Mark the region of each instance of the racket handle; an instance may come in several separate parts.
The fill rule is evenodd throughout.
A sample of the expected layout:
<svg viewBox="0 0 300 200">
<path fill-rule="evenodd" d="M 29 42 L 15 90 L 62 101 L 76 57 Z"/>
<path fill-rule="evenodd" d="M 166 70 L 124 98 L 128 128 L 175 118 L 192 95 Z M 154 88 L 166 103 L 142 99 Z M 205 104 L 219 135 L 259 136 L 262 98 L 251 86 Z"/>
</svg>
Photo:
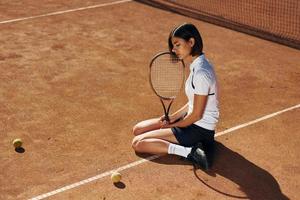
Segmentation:
<svg viewBox="0 0 300 200">
<path fill-rule="evenodd" d="M 165 119 L 169 124 L 170 120 L 170 119 L 168 115 L 165 115 Z"/>
<path fill-rule="evenodd" d="M 165 114 L 162 120 L 168 121 L 167 122 L 168 124 L 170 121 L 169 116 L 166 114 Z M 160 128 L 161 130 L 163 128 L 164 124 L 162 124 Z"/>
</svg>

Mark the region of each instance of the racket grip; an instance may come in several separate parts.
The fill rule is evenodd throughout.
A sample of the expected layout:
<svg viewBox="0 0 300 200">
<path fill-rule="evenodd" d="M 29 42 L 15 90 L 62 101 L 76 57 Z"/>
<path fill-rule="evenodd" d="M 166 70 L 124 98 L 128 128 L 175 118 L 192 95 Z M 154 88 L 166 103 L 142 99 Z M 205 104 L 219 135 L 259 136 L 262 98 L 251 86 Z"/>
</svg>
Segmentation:
<svg viewBox="0 0 300 200">
<path fill-rule="evenodd" d="M 168 115 L 165 115 L 165 119 L 169 124 L 170 120 L 170 119 Z"/>
</svg>

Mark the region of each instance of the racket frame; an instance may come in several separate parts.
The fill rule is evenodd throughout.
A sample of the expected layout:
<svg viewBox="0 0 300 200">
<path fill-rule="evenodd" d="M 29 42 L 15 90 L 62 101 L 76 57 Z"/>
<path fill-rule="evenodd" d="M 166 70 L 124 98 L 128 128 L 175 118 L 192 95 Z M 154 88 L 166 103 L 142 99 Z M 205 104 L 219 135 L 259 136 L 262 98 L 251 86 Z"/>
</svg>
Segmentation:
<svg viewBox="0 0 300 200">
<path fill-rule="evenodd" d="M 170 53 L 171 52 L 161 52 L 153 56 L 153 57 L 149 65 L 150 70 L 149 71 L 149 80 L 151 88 L 156 95 L 158 96 L 163 107 L 165 118 L 166 121 L 169 122 L 170 122 L 169 116 L 169 112 L 172 104 L 177 95 L 179 94 L 183 87 L 185 79 L 185 65 L 183 61 L 184 60 L 178 59 L 178 62 L 181 62 L 183 69 L 183 77 L 180 90 L 178 92 L 176 96 L 170 97 L 164 97 L 158 94 L 154 88 L 154 87 L 151 80 L 151 70 L 153 62 L 160 56 L 165 55 L 175 56 Z M 164 101 L 168 101 L 169 103 L 167 109 Z"/>
</svg>

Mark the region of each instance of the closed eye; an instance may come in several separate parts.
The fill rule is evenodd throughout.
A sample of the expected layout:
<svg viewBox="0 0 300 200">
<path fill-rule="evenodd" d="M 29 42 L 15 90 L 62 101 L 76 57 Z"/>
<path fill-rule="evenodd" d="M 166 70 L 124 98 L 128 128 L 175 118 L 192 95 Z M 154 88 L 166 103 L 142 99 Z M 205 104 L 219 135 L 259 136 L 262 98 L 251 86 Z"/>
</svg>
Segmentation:
<svg viewBox="0 0 300 200">
<path fill-rule="evenodd" d="M 175 42 L 174 47 L 179 47 L 180 45 L 180 43 L 176 43 Z"/>
</svg>

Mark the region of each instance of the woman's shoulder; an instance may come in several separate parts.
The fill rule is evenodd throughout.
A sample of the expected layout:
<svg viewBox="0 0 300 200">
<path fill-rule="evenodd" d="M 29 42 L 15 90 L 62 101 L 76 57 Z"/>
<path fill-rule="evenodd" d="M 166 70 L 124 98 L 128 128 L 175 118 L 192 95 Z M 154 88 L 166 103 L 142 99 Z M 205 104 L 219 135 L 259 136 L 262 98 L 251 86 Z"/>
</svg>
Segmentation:
<svg viewBox="0 0 300 200">
<path fill-rule="evenodd" d="M 194 80 L 199 81 L 203 80 L 203 81 L 205 80 L 212 83 L 213 82 L 214 82 L 215 78 L 214 71 L 210 69 L 212 68 L 207 68 L 201 67 L 203 68 L 197 68 L 199 69 L 195 70 L 193 76 L 194 76 Z"/>
<path fill-rule="evenodd" d="M 210 76 L 211 74 L 211 70 L 210 72 L 209 68 L 204 68 L 203 67 L 196 69 L 194 72 L 194 76 Z"/>
</svg>

